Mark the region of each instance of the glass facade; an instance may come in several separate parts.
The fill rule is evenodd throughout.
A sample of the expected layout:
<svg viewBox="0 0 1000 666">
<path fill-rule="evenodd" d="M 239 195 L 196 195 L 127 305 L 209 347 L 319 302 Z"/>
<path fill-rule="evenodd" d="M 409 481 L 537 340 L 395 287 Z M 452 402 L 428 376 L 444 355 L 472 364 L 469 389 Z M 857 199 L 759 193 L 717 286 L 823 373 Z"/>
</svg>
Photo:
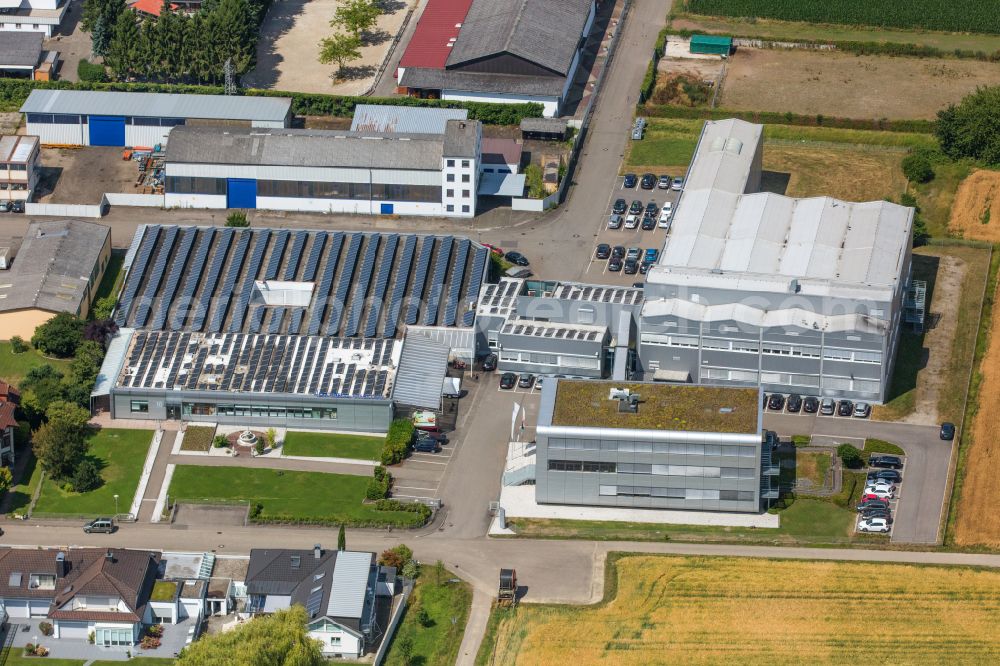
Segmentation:
<svg viewBox="0 0 1000 666">
<path fill-rule="evenodd" d="M 131 646 L 134 642 L 134 632 L 132 628 L 109 628 L 95 627 L 95 644 L 103 646 Z"/>
<path fill-rule="evenodd" d="M 288 407 L 277 405 L 222 404 L 195 402 L 182 402 L 182 413 L 186 416 L 239 416 L 302 419 L 326 419 L 333 420 L 337 419 L 337 408 L 325 407 Z"/>
<path fill-rule="evenodd" d="M 433 185 L 403 185 L 397 184 L 324 182 L 318 181 L 268 180 L 257 180 L 257 197 L 264 197 L 358 200 L 368 200 L 410 202 L 440 202 L 442 187 Z M 225 178 L 209 178 L 182 176 L 167 176 L 165 185 L 167 193 L 176 194 L 193 194 L 226 195 L 227 183 Z"/>
</svg>

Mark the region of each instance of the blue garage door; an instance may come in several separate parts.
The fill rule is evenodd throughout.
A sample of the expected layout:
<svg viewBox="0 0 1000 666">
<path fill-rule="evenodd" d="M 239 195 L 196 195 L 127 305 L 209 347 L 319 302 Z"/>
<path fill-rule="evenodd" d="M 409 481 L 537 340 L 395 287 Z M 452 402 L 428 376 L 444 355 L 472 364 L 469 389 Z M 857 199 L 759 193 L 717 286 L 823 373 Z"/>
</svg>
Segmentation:
<svg viewBox="0 0 1000 666">
<path fill-rule="evenodd" d="M 88 116 L 90 145 L 95 146 L 125 146 L 125 117 L 97 116 Z"/>
<path fill-rule="evenodd" d="M 229 178 L 227 184 L 227 208 L 231 208 L 256 209 L 257 184 L 255 179 L 237 179 Z"/>
<path fill-rule="evenodd" d="M 380 213 L 384 215 L 392 215 L 394 212 L 394 205 L 390 203 L 382 203 L 380 206 Z"/>
</svg>

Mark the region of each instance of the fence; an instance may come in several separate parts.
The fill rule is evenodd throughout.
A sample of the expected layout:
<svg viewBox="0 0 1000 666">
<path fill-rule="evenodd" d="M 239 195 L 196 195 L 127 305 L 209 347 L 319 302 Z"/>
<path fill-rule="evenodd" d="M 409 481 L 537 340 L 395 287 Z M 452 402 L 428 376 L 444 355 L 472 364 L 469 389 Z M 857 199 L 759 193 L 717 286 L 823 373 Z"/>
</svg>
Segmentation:
<svg viewBox="0 0 1000 666">
<path fill-rule="evenodd" d="M 106 193 L 104 196 L 108 204 L 112 206 L 118 205 L 125 206 L 148 207 L 163 208 L 165 197 L 161 194 L 115 193 Z"/>
<path fill-rule="evenodd" d="M 512 210 L 541 212 L 557 206 L 560 200 L 560 189 L 556 192 L 542 199 L 516 198 L 512 198 Z M 567 182 L 565 176 L 562 182 Z M 562 184 L 559 188 L 562 189 Z"/>
<path fill-rule="evenodd" d="M 27 203 L 25 207 L 25 214 L 33 216 L 81 217 L 92 218 L 99 218 L 104 215 L 105 207 L 105 201 L 98 205 L 68 204 L 38 203 Z"/>
</svg>

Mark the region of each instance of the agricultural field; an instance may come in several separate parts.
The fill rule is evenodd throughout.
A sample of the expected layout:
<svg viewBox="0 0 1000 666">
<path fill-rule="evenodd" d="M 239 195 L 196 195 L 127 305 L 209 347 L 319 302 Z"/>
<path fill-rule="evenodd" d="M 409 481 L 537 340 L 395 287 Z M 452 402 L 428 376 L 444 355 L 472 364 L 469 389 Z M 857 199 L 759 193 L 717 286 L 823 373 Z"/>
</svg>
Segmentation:
<svg viewBox="0 0 1000 666">
<path fill-rule="evenodd" d="M 993 52 L 1000 50 L 1000 35 L 884 29 L 872 29 L 861 26 L 783 21 L 767 19 L 749 19 L 734 17 L 704 16 L 681 14 L 674 17 L 670 24 L 671 29 L 703 33 L 781 41 L 854 42 L 909 44 L 939 49 L 946 52 L 955 50 Z"/>
<path fill-rule="evenodd" d="M 993 243 L 1000 242 L 1000 171 L 976 170 L 963 181 L 958 188 L 951 211 L 951 218 L 949 224 L 949 231 L 964 238 L 985 241 Z"/>
<path fill-rule="evenodd" d="M 748 558 L 619 555 L 610 554 L 605 579 L 605 601 L 593 607 L 522 604 L 513 610 L 495 609 L 476 663 L 500 666 L 566 663 L 575 665 L 679 663 L 694 664 L 837 664 L 870 662 L 874 649 L 896 663 L 991 663 L 1000 658 L 1000 625 L 996 621 L 996 609 L 1000 601 L 1000 572 L 976 568 L 823 561 L 800 561 Z M 858 619 L 865 599 L 878 600 L 877 639 L 873 639 L 872 624 Z"/>
<path fill-rule="evenodd" d="M 723 85 L 719 106 L 727 109 L 768 111 L 850 118 L 933 119 L 937 112 L 951 103 L 956 103 L 979 86 L 1000 84 L 1000 64 L 973 60 L 872 56 L 801 50 L 739 48 L 731 58 Z"/>
<path fill-rule="evenodd" d="M 906 181 L 900 166 L 904 153 L 891 150 L 874 150 L 856 146 L 844 145 L 803 143 L 799 145 L 767 144 L 764 148 L 762 185 L 764 189 L 795 197 L 830 196 L 850 201 L 868 201 L 889 198 L 897 199 L 906 190 Z"/>
<path fill-rule="evenodd" d="M 813 23 L 831 23 L 873 26 L 885 28 L 911 28 L 943 31 L 1000 33 L 1000 15 L 993 4 L 979 0 L 909 0 L 905 2 L 874 2 L 866 0 L 687 0 L 685 7 L 690 13 L 713 16 L 764 18 Z"/>
</svg>

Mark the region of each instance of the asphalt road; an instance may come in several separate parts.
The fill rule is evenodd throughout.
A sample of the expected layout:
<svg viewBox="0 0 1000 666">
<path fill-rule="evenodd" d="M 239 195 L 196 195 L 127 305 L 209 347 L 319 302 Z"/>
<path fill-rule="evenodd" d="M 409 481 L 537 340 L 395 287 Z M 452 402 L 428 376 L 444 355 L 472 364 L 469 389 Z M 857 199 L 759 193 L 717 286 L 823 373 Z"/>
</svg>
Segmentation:
<svg viewBox="0 0 1000 666">
<path fill-rule="evenodd" d="M 938 534 L 946 501 L 946 492 L 949 466 L 952 453 L 952 443 L 940 440 L 938 427 L 850 418 L 765 412 L 764 427 L 786 437 L 811 434 L 815 438 L 836 442 L 852 442 L 861 449 L 865 438 L 877 438 L 897 444 L 907 453 L 907 459 L 903 482 L 899 490 L 899 500 L 891 540 L 896 543 L 933 544 L 938 543 Z"/>
</svg>

